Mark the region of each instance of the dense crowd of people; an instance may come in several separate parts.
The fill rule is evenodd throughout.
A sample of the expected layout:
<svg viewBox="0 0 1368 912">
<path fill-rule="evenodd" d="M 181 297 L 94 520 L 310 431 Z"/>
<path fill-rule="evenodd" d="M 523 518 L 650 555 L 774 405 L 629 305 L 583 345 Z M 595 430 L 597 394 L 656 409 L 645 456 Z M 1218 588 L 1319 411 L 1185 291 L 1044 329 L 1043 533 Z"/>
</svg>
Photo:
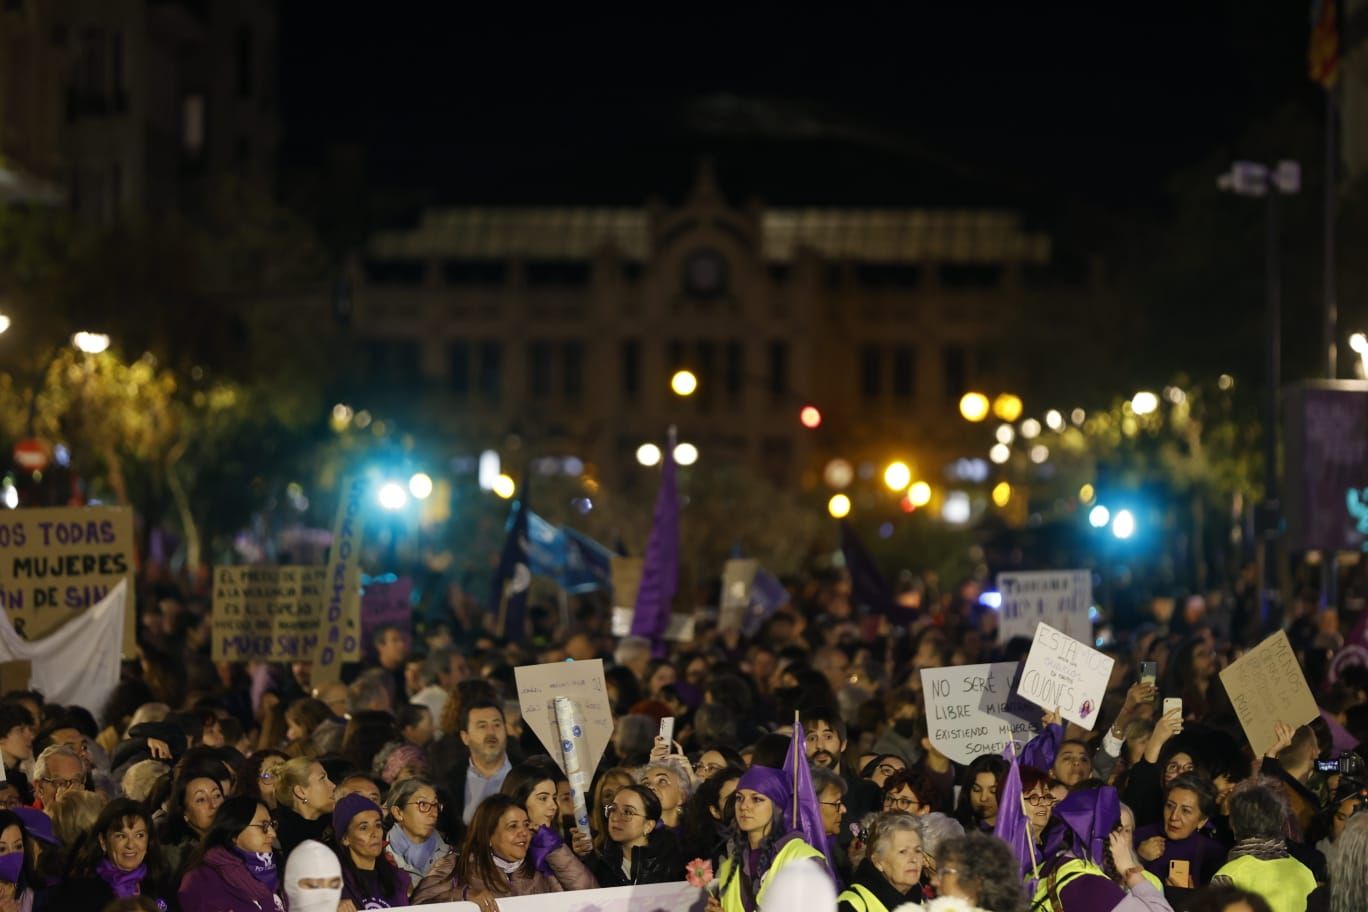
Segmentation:
<svg viewBox="0 0 1368 912">
<path fill-rule="evenodd" d="M 373 655 L 334 681 L 313 681 L 309 663 L 213 662 L 207 606 L 162 592 L 143 595 L 139 653 L 105 707 L 60 706 L 29 690 L 0 696 L 0 912 L 119 909 L 194 912 L 345 912 L 464 900 L 491 912 L 507 897 L 687 880 L 705 886 L 707 912 L 791 909 L 881 912 L 905 907 L 1002 912 L 1219 912 L 1368 911 L 1368 813 L 1360 813 L 1368 783 L 1356 745 L 1368 739 L 1368 670 L 1351 667 L 1325 686 L 1326 663 L 1337 644 L 1311 607 L 1286 624 L 1322 711 L 1308 726 L 1276 725 L 1273 748 L 1255 758 L 1217 672 L 1253 644 L 1196 601 L 1165 623 L 1145 623 L 1104 646 L 1115 662 L 1099 723 L 1089 732 L 1047 711 L 1030 741 L 955 764 L 932 743 L 920 669 L 1023 658 L 1028 641 L 997 642 L 995 616 L 970 584 L 944 594 L 919 588 L 898 623 L 854 609 L 847 582 L 836 578 L 793 584 L 792 599 L 749 637 L 702 620 L 690 642 L 661 644 L 610 635 L 602 606 L 587 602 L 561 625 L 534 609 L 528 637 L 512 643 L 483 629 L 481 612 L 454 588 L 443 611 L 408 628 L 385 624 L 372 635 Z M 521 717 L 513 678 L 519 664 L 603 658 L 615 728 L 589 786 L 589 827 L 577 827 L 571 782 Z M 1181 697 L 1181 708 L 1160 712 L 1164 697 Z M 673 739 L 659 736 L 665 718 L 673 718 Z"/>
</svg>

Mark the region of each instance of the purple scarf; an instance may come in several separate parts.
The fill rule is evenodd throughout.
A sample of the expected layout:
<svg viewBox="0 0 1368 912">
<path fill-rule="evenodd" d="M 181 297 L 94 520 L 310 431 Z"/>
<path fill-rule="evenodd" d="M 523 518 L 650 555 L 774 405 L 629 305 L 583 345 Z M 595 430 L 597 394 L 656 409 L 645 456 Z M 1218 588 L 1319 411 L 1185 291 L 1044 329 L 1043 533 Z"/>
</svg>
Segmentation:
<svg viewBox="0 0 1368 912">
<path fill-rule="evenodd" d="M 139 886 L 147 873 L 146 863 L 141 864 L 132 871 L 125 871 L 119 868 L 107 858 L 101 858 L 96 867 L 96 873 L 111 887 L 117 898 L 126 898 L 139 895 Z"/>
<path fill-rule="evenodd" d="M 242 861 L 253 878 L 266 887 L 274 894 L 278 892 L 279 882 L 279 872 L 272 852 L 258 853 L 250 853 L 234 847 L 232 851 Z"/>
</svg>

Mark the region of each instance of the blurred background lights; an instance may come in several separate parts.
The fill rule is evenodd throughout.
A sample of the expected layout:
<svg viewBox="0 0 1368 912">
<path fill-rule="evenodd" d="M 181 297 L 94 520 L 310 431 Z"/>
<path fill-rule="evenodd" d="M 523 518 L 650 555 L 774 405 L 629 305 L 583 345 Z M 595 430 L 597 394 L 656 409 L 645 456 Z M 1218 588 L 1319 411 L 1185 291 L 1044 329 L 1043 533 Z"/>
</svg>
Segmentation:
<svg viewBox="0 0 1368 912">
<path fill-rule="evenodd" d="M 685 442 L 676 445 L 673 453 L 675 462 L 679 465 L 684 466 L 690 466 L 696 463 L 699 457 L 699 453 L 695 445 Z"/>
<path fill-rule="evenodd" d="M 1076 426 L 1082 426 L 1086 420 L 1086 411 L 1081 408 L 1076 408 L 1071 411 L 1070 418 L 1071 422 Z"/>
<path fill-rule="evenodd" d="M 1131 398 L 1131 407 L 1135 414 L 1143 416 L 1153 413 L 1159 407 L 1159 399 L 1153 392 L 1147 391 L 1139 391 Z"/>
<path fill-rule="evenodd" d="M 77 349 L 87 354 L 99 354 L 107 350 L 112 342 L 107 334 L 82 331 L 72 335 L 72 343 Z"/>
<path fill-rule="evenodd" d="M 998 442 L 1005 445 L 1013 442 L 1016 436 L 1014 428 L 1009 424 L 1002 424 L 996 430 L 995 437 Z"/>
<path fill-rule="evenodd" d="M 1033 439 L 1041 434 L 1041 426 L 1040 422 L 1032 418 L 1022 422 L 1020 429 L 1021 436 L 1028 440 Z"/>
<path fill-rule="evenodd" d="M 1061 412 L 1052 408 L 1045 414 L 1045 423 L 1047 427 L 1056 432 L 1064 430 L 1065 425 L 1064 417 Z"/>
<path fill-rule="evenodd" d="M 1011 450 L 1005 445 L 1000 443 L 993 446 L 989 452 L 989 457 L 992 462 L 996 464 L 1004 464 L 1010 459 Z"/>
<path fill-rule="evenodd" d="M 968 522 L 972 513 L 972 505 L 968 494 L 962 491 L 952 491 L 946 497 L 941 510 L 942 518 L 947 522 L 954 524 L 962 524 Z"/>
<path fill-rule="evenodd" d="M 398 482 L 390 481 L 381 485 L 377 497 L 380 506 L 387 510 L 394 511 L 402 510 L 408 501 L 408 494 Z"/>
<path fill-rule="evenodd" d="M 1004 393 L 996 397 L 993 402 L 993 414 L 1003 421 L 1014 422 L 1020 417 L 1023 407 L 1021 399 L 1014 394 Z"/>
<path fill-rule="evenodd" d="M 799 415 L 800 423 L 805 427 L 811 429 L 816 429 L 821 425 L 822 417 L 820 410 L 813 405 L 807 405 L 802 408 Z"/>
<path fill-rule="evenodd" d="M 512 498 L 516 491 L 516 485 L 513 479 L 507 474 L 500 474 L 494 481 L 492 487 L 492 491 L 499 497 L 506 500 Z"/>
<path fill-rule="evenodd" d="M 636 459 L 640 465 L 649 467 L 657 465 L 661 461 L 662 455 L 660 447 L 653 443 L 644 443 L 636 450 Z"/>
<path fill-rule="evenodd" d="M 1012 493 L 1011 485 L 1005 481 L 1001 481 L 992 489 L 991 496 L 994 504 L 1000 508 L 1007 506 L 1011 499 Z"/>
<path fill-rule="evenodd" d="M 977 423 L 983 421 L 989 413 L 990 404 L 987 396 L 979 392 L 968 392 L 962 396 L 959 405 L 961 415 L 968 421 Z"/>
<path fill-rule="evenodd" d="M 840 458 L 829 461 L 825 466 L 823 476 L 828 486 L 839 489 L 845 488 L 854 478 L 854 469 L 850 462 Z"/>
<path fill-rule="evenodd" d="M 915 507 L 924 507 L 930 502 L 932 495 L 932 490 L 930 485 L 924 481 L 918 481 L 910 486 L 907 491 L 907 497 L 910 503 Z"/>
<path fill-rule="evenodd" d="M 1129 510 L 1121 509 L 1115 515 L 1112 521 L 1111 532 L 1117 539 L 1124 540 L 1131 538 L 1136 528 L 1135 518 Z"/>
<path fill-rule="evenodd" d="M 1095 496 L 1095 490 L 1093 485 L 1086 483 L 1079 488 L 1079 499 L 1081 503 L 1088 504 L 1092 502 Z"/>
<path fill-rule="evenodd" d="M 1050 452 L 1048 447 L 1042 444 L 1039 444 L 1032 447 L 1029 454 L 1031 461 L 1036 464 L 1042 464 L 1048 460 Z"/>
<path fill-rule="evenodd" d="M 425 499 L 432 493 L 433 487 L 433 482 L 430 476 L 423 472 L 419 472 L 414 474 L 410 477 L 408 485 L 410 494 L 415 498 L 421 500 Z"/>
<path fill-rule="evenodd" d="M 834 518 L 840 519 L 845 517 L 849 514 L 851 507 L 851 501 L 845 494 L 836 494 L 829 499 L 828 506 L 829 514 Z"/>
<path fill-rule="evenodd" d="M 492 490 L 495 480 L 501 474 L 501 462 L 499 454 L 493 450 L 485 450 L 480 453 L 477 468 L 477 474 L 478 486 L 483 490 Z"/>
<path fill-rule="evenodd" d="M 886 467 L 883 478 L 886 485 L 890 490 L 899 491 L 906 489 L 911 480 L 911 471 L 909 466 L 901 461 L 894 461 Z"/>
<path fill-rule="evenodd" d="M 1102 528 L 1106 526 L 1110 520 L 1110 512 L 1106 506 L 1100 504 L 1093 507 L 1089 512 L 1088 517 L 1090 525 L 1095 528 Z"/>
<path fill-rule="evenodd" d="M 670 383 L 672 391 L 677 395 L 686 397 L 691 395 L 697 390 L 698 382 L 696 375 L 687 370 L 679 370 L 672 377 Z"/>
</svg>

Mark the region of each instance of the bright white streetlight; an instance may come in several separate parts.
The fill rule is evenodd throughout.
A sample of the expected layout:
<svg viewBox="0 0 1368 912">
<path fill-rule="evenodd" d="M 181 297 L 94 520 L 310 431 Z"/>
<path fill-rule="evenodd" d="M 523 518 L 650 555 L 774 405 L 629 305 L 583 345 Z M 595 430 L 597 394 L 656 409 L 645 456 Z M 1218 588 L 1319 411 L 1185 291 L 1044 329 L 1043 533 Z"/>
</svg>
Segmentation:
<svg viewBox="0 0 1368 912">
<path fill-rule="evenodd" d="M 1070 419 L 1075 426 L 1082 426 L 1086 420 L 1086 411 L 1081 408 L 1076 408 L 1071 411 Z"/>
<path fill-rule="evenodd" d="M 0 334 L 2 334 L 10 328 L 11 324 L 11 319 L 7 315 L 0 313 Z"/>
<path fill-rule="evenodd" d="M 941 514 L 945 521 L 954 524 L 961 524 L 966 522 L 971 518 L 972 506 L 969 495 L 962 491 L 952 491 L 947 496 L 942 506 Z"/>
<path fill-rule="evenodd" d="M 1112 522 L 1112 534 L 1118 539 L 1123 540 L 1128 539 L 1134 534 L 1136 526 L 1133 514 L 1129 510 L 1123 509 L 1117 512 Z"/>
<path fill-rule="evenodd" d="M 1041 423 L 1032 417 L 1022 422 L 1020 430 L 1021 436 L 1025 439 L 1033 439 L 1041 433 Z"/>
<path fill-rule="evenodd" d="M 636 457 L 639 464 L 648 467 L 656 465 L 661 461 L 662 455 L 660 448 L 656 444 L 650 443 L 644 443 L 636 450 Z"/>
<path fill-rule="evenodd" d="M 1051 409 L 1046 413 L 1045 420 L 1046 425 L 1052 430 L 1057 432 L 1063 430 L 1065 423 L 1064 418 L 1061 412 L 1057 410 Z"/>
<path fill-rule="evenodd" d="M 399 511 L 408 503 L 408 494 L 400 483 L 393 481 L 383 483 L 378 492 L 377 498 L 381 507 L 390 511 Z"/>
<path fill-rule="evenodd" d="M 1150 414 L 1157 410 L 1159 403 L 1158 397 L 1152 391 L 1140 391 L 1135 394 L 1131 401 L 1131 407 L 1134 413 L 1141 416 Z"/>
<path fill-rule="evenodd" d="M 685 397 L 692 395 L 698 388 L 698 380 L 695 374 L 687 370 L 679 370 L 672 376 L 670 385 L 673 392 L 678 396 Z"/>
<path fill-rule="evenodd" d="M 1110 512 L 1106 506 L 1100 504 L 1093 507 L 1089 514 L 1089 522 L 1092 527 L 1097 528 L 1105 527 L 1110 521 L 1111 517 Z"/>
<path fill-rule="evenodd" d="M 698 449 L 691 443 L 684 442 L 676 445 L 674 451 L 674 457 L 676 464 L 683 466 L 690 466 L 697 462 L 699 455 Z"/>
<path fill-rule="evenodd" d="M 411 476 L 408 486 L 410 494 L 415 498 L 421 500 L 425 499 L 432 493 L 433 487 L 433 482 L 430 476 L 422 472 L 418 472 Z"/>
<path fill-rule="evenodd" d="M 107 334 L 82 331 L 72 335 L 72 343 L 77 349 L 87 354 L 98 354 L 107 350 L 112 342 Z"/>
<path fill-rule="evenodd" d="M 1349 340 L 1350 349 L 1361 355 L 1368 354 L 1368 336 L 1361 332 L 1357 332 L 1350 335 Z M 7 325 L 7 319 L 0 325 Z"/>
<path fill-rule="evenodd" d="M 911 481 L 911 469 L 907 464 L 901 461 L 894 461 L 887 466 L 884 473 L 884 482 L 889 489 L 895 491 L 905 490 Z"/>
</svg>

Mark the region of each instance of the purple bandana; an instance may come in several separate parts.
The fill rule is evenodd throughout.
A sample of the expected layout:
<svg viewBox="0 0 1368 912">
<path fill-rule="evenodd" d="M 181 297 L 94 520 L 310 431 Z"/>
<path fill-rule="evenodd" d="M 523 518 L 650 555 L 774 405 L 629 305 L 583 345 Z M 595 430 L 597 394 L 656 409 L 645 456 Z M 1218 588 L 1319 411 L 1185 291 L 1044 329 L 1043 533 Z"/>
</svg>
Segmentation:
<svg viewBox="0 0 1368 912">
<path fill-rule="evenodd" d="M 233 851 L 242 861 L 255 880 L 264 885 L 274 894 L 278 892 L 279 882 L 279 872 L 272 852 L 258 853 L 246 852 L 234 846 Z"/>
</svg>

